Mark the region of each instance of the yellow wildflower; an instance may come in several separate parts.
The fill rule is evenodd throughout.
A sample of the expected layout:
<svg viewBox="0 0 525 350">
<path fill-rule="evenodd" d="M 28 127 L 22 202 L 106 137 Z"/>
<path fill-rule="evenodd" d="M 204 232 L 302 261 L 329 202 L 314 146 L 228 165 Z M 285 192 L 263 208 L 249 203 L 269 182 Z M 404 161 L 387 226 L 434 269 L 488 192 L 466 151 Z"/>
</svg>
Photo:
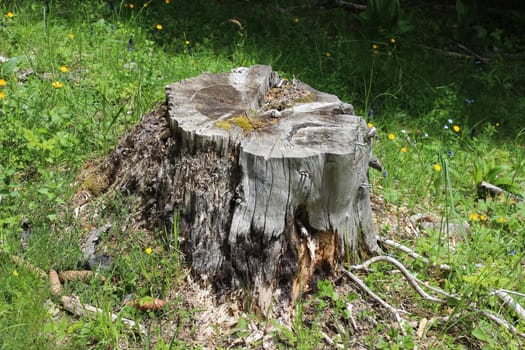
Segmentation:
<svg viewBox="0 0 525 350">
<path fill-rule="evenodd" d="M 185 45 L 190 45 L 191 42 L 189 40 L 185 40 Z"/>
<path fill-rule="evenodd" d="M 160 30 L 164 29 L 163 28 L 162 24 L 157 24 L 156 27 L 156 29 L 160 31 Z"/>
<path fill-rule="evenodd" d="M 68 37 L 69 39 L 73 39 L 74 38 L 74 34 L 70 33 L 69 32 Z"/>
<path fill-rule="evenodd" d="M 133 9 L 134 8 L 134 4 L 132 3 L 130 3 L 129 6 L 130 9 Z"/>
<path fill-rule="evenodd" d="M 14 275 L 12 276 L 18 277 L 19 275 L 18 271 L 16 270 L 17 269 L 13 270 L 12 274 Z"/>
<path fill-rule="evenodd" d="M 373 53 L 374 55 L 378 55 L 379 53 L 379 51 L 378 50 L 374 50 Z"/>
<path fill-rule="evenodd" d="M 501 217 L 497 219 L 497 222 L 500 223 L 506 223 L 506 221 L 507 221 L 505 217 Z"/>
<path fill-rule="evenodd" d="M 293 22 L 295 23 L 299 23 L 300 19 L 298 17 L 294 17 Z"/>
<path fill-rule="evenodd" d="M 372 48 L 375 50 L 376 50 L 380 47 L 376 44 L 372 44 Z"/>
<path fill-rule="evenodd" d="M 0 87 L 4 87 L 8 84 L 7 83 L 5 79 L 0 79 Z"/>
<path fill-rule="evenodd" d="M 62 83 L 58 81 L 54 81 L 52 84 L 53 87 L 57 89 L 62 88 L 63 86 L 63 84 Z"/>
<path fill-rule="evenodd" d="M 59 68 L 62 73 L 66 73 L 70 70 L 65 66 L 62 66 Z"/>
<path fill-rule="evenodd" d="M 9 18 L 10 18 L 14 17 L 14 13 L 10 11 L 8 12 L 7 12 L 5 16 Z"/>
<path fill-rule="evenodd" d="M 396 136 L 394 135 L 396 134 L 391 133 L 389 134 L 388 135 L 388 139 L 390 140 L 394 140 Z"/>
<path fill-rule="evenodd" d="M 0 91 L 0 99 L 4 99 L 6 95 L 5 94 L 4 92 Z"/>
<path fill-rule="evenodd" d="M 401 150 L 402 153 L 406 153 L 407 151 L 407 147 L 402 147 Z"/>
<path fill-rule="evenodd" d="M 481 215 L 480 216 L 480 220 L 483 222 L 487 221 L 487 216 L 483 214 Z"/>
<path fill-rule="evenodd" d="M 369 122 L 368 125 L 367 123 L 368 128 L 372 128 L 374 125 L 374 124 Z"/>
<path fill-rule="evenodd" d="M 433 165 L 433 169 L 437 172 L 440 172 L 442 169 L 441 165 L 436 163 L 436 164 Z"/>
<path fill-rule="evenodd" d="M 458 125 L 454 125 L 453 127 L 453 131 L 457 133 L 459 133 L 461 129 L 460 128 Z"/>
<path fill-rule="evenodd" d="M 148 255 L 151 255 L 153 251 L 151 247 L 149 247 L 145 249 L 145 253 Z"/>
<path fill-rule="evenodd" d="M 391 39 L 390 37 L 390 42 L 393 44 L 397 43 L 396 42 L 396 40 L 393 36 Z"/>
<path fill-rule="evenodd" d="M 165 4 L 169 4 L 170 2 L 170 0 L 165 0 L 165 2 L 164 0 Z"/>
<path fill-rule="evenodd" d="M 330 52 L 326 52 L 325 55 L 327 57 L 331 57 L 331 53 Z"/>
<path fill-rule="evenodd" d="M 473 221 L 477 221 L 481 218 L 480 217 L 478 213 L 471 213 L 470 215 L 470 219 Z"/>
</svg>

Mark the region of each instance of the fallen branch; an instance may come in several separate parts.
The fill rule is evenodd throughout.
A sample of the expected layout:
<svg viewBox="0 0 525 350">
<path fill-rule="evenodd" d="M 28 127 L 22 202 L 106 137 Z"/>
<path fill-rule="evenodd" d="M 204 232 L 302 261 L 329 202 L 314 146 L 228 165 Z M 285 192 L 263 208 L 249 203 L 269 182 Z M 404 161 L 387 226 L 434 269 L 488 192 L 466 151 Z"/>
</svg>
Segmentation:
<svg viewBox="0 0 525 350">
<path fill-rule="evenodd" d="M 428 258 L 424 257 L 416 252 L 405 246 L 399 243 L 387 238 L 378 236 L 377 240 L 387 246 L 395 248 L 403 252 L 416 259 L 419 259 L 428 264 L 432 267 L 436 267 L 442 270 L 452 271 L 452 267 L 446 264 L 441 264 L 431 263 Z"/>
<path fill-rule="evenodd" d="M 481 62 L 485 64 L 486 64 L 491 60 L 478 54 L 472 50 L 463 45 L 459 43 L 456 45 L 461 49 L 474 57 Z"/>
<path fill-rule="evenodd" d="M 490 320 L 499 325 L 503 327 L 513 334 L 520 337 L 525 339 L 525 335 L 524 333 L 520 333 L 518 329 L 511 324 L 505 320 L 501 318 L 496 314 L 490 311 L 485 310 L 473 309 Z"/>
<path fill-rule="evenodd" d="M 479 186 L 480 188 L 489 192 L 493 195 L 504 195 L 515 200 L 519 202 L 523 201 L 523 198 L 522 198 L 507 191 L 499 187 L 484 181 L 483 180 Z"/>
<path fill-rule="evenodd" d="M 366 269 L 372 264 L 380 261 L 384 261 L 388 262 L 396 267 L 403 275 L 413 289 L 424 299 L 431 302 L 436 303 L 445 303 L 446 301 L 432 296 L 425 292 L 418 284 L 414 277 L 407 269 L 403 264 L 396 259 L 388 256 L 383 256 L 379 256 L 373 257 L 367 260 L 363 263 L 359 265 L 352 265 L 349 269 L 356 270 L 361 270 Z"/>
<path fill-rule="evenodd" d="M 146 328 L 141 324 L 126 318 L 121 318 L 117 315 L 109 312 L 106 312 L 101 309 L 88 304 L 82 304 L 79 299 L 75 294 L 70 296 L 62 296 L 60 300 L 63 307 L 68 311 L 77 316 L 86 317 L 84 316 L 91 315 L 95 317 L 99 315 L 104 315 L 110 316 L 111 320 L 114 322 L 119 319 L 128 326 L 133 329 L 137 329 L 141 334 L 146 335 Z"/>
<path fill-rule="evenodd" d="M 490 293 L 495 295 L 503 301 L 504 305 L 512 309 L 517 315 L 523 319 L 525 319 L 525 309 L 518 303 L 504 290 L 497 290 Z"/>
<path fill-rule="evenodd" d="M 342 270 L 344 274 L 348 276 L 352 281 L 358 285 L 360 289 L 364 291 L 373 299 L 390 312 L 394 315 L 394 317 L 399 324 L 401 329 L 404 334 L 405 332 L 404 328 L 402 322 L 407 322 L 400 317 L 400 313 L 407 313 L 406 311 L 397 309 L 392 306 L 385 301 L 371 290 L 371 289 L 367 287 L 365 283 L 355 275 L 349 271 L 343 268 Z"/>
<path fill-rule="evenodd" d="M 333 3 L 337 6 L 350 11 L 355 12 L 359 12 L 366 11 L 368 5 L 358 4 L 340 0 L 334 0 Z"/>
</svg>

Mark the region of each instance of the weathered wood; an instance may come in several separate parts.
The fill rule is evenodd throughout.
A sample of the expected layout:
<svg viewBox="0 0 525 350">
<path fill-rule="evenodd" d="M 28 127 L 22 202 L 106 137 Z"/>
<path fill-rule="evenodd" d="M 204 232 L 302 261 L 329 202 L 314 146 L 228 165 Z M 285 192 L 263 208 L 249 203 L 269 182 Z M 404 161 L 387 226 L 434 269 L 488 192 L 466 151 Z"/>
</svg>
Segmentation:
<svg viewBox="0 0 525 350">
<path fill-rule="evenodd" d="M 206 74 L 167 86 L 167 112 L 160 108 L 156 115 L 166 114 L 169 130 L 153 114 L 145 117 L 134 132 L 120 144 L 107 164 L 113 188 L 133 193 L 138 197 L 143 216 L 153 224 L 173 223 L 173 212 L 179 211 L 181 246 L 196 275 L 210 282 L 221 292 L 240 287 L 250 290 L 254 304 L 261 312 L 267 312 L 271 305 L 285 305 L 319 278 L 331 273 L 339 263 L 361 252 L 374 253 L 378 251 L 375 228 L 370 205 L 367 171 L 371 155 L 371 139 L 366 123 L 354 114 L 353 107 L 333 95 L 320 92 L 301 82 L 283 80 L 268 66 L 253 66 L 219 74 Z M 149 133 L 149 140 L 141 141 Z"/>
</svg>

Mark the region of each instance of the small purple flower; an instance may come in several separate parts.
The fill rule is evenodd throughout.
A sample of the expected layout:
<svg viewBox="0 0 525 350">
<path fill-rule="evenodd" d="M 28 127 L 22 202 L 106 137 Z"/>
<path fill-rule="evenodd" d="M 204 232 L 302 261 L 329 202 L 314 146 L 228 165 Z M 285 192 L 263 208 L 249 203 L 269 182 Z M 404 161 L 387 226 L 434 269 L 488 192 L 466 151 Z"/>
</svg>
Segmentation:
<svg viewBox="0 0 525 350">
<path fill-rule="evenodd" d="M 447 153 L 447 154 L 451 159 L 454 155 L 454 152 L 451 150 L 450 149 Z"/>
<path fill-rule="evenodd" d="M 513 249 L 509 254 L 512 256 L 514 256 L 516 253 L 515 249 Z"/>
</svg>

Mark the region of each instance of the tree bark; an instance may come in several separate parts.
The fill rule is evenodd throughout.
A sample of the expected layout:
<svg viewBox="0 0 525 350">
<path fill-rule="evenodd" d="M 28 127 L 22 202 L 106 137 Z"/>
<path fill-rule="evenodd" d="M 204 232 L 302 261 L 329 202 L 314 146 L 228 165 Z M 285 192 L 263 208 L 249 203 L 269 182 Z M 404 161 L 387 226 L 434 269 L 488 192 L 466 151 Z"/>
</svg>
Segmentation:
<svg viewBox="0 0 525 350">
<path fill-rule="evenodd" d="M 368 166 L 371 155 L 371 135 L 363 119 L 356 117 L 352 106 L 339 100 L 336 96 L 320 92 L 301 82 L 283 80 L 268 66 L 260 65 L 219 74 L 206 74 L 167 86 L 167 103 L 154 113 L 144 117 L 133 133 L 122 141 L 106 163 L 112 189 L 127 192 L 137 198 L 140 215 L 150 225 L 174 225 L 174 213 L 180 213 L 179 234 L 181 247 L 195 275 L 210 283 L 221 293 L 244 287 L 251 294 L 252 306 L 262 313 L 289 306 L 301 292 L 314 286 L 315 281 L 334 272 L 338 264 L 353 259 L 358 255 L 379 252 L 369 197 Z"/>
</svg>

